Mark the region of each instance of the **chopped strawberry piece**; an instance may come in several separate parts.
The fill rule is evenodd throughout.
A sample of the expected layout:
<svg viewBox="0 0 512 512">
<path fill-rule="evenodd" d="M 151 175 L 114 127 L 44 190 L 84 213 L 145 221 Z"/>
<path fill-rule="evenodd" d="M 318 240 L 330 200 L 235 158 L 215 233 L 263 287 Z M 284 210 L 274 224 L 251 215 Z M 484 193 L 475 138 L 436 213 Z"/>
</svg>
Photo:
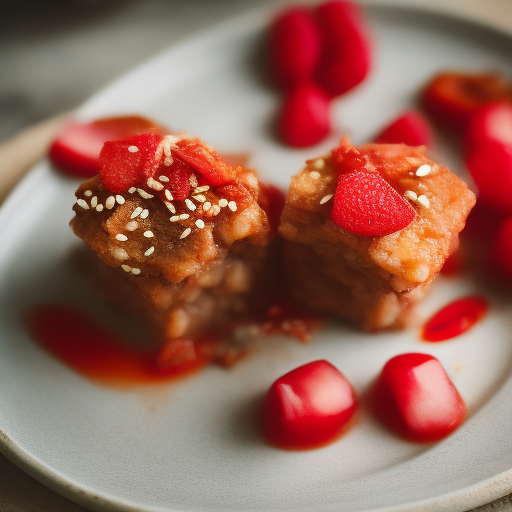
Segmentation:
<svg viewBox="0 0 512 512">
<path fill-rule="evenodd" d="M 304 147 L 311 146 L 320 142 L 330 131 L 329 98 L 322 89 L 312 83 L 308 83 L 300 86 L 289 93 L 281 110 L 278 117 L 278 124 L 277 128 L 280 139 L 285 143 L 294 147 Z"/>
<path fill-rule="evenodd" d="M 169 182 L 163 184 L 164 186 L 169 189 L 172 195 L 174 200 L 183 200 L 187 198 L 190 192 L 191 187 L 190 182 L 190 178 L 194 171 L 190 165 L 178 159 L 174 159 L 172 165 L 168 167 L 162 166 L 159 172 L 165 175 L 169 178 Z"/>
<path fill-rule="evenodd" d="M 470 116 L 465 141 L 466 148 L 470 150 L 481 143 L 489 140 L 498 142 L 512 147 L 512 103 L 506 102 L 498 102 L 485 105 L 479 108 Z"/>
<path fill-rule="evenodd" d="M 360 236 L 385 236 L 405 228 L 415 219 L 416 212 L 409 202 L 392 187 L 376 172 L 355 171 L 340 176 L 336 189 L 331 217 L 335 223 L 343 229 Z"/>
<path fill-rule="evenodd" d="M 270 29 L 269 48 L 269 58 L 274 79 L 280 87 L 288 89 L 308 80 L 312 77 L 320 56 L 321 40 L 317 24 L 312 12 L 304 7 L 294 7 L 285 11 L 275 20 Z"/>
<path fill-rule="evenodd" d="M 109 190 L 116 193 L 121 193 L 136 185 L 141 185 L 145 183 L 145 180 L 153 174 L 155 165 L 154 158 L 157 147 L 162 138 L 161 136 L 153 133 L 140 134 L 125 139 L 114 141 L 106 141 L 99 156 L 100 174 L 103 185 Z"/>
<path fill-rule="evenodd" d="M 196 139 L 184 139 L 177 142 L 172 149 L 172 155 L 177 158 L 188 164 L 202 175 L 205 179 L 208 185 L 215 186 L 222 185 L 234 180 L 236 176 L 236 172 L 234 168 L 223 160 L 221 156 L 212 148 Z"/>
<path fill-rule="evenodd" d="M 286 200 L 286 196 L 283 191 L 273 185 L 268 185 L 260 182 L 260 195 L 258 198 L 258 203 L 262 209 L 266 212 L 270 227 L 272 238 L 277 235 L 281 216 Z"/>
<path fill-rule="evenodd" d="M 457 131 L 462 136 L 471 115 L 479 107 L 489 102 L 503 100 L 512 98 L 512 91 L 510 82 L 503 77 L 495 74 L 474 74 L 454 73 L 450 72 L 438 75 L 429 83 L 422 95 L 422 101 L 426 110 L 432 118 L 444 128 Z"/>
<path fill-rule="evenodd" d="M 363 81 L 370 71 L 371 63 L 371 48 L 361 9 L 354 2 L 338 0 L 333 0 L 321 4 L 317 10 L 317 19 L 323 39 L 323 55 L 319 67 L 317 77 L 319 84 L 334 96 L 340 95 L 350 90 Z"/>
<path fill-rule="evenodd" d="M 54 165 L 62 171 L 73 176 L 84 177 L 92 177 L 99 172 L 98 158 L 104 143 L 108 140 L 122 139 L 129 136 L 149 132 L 159 133 L 163 128 L 151 121 L 141 117 L 131 116 L 96 120 L 90 123 L 72 123 L 65 127 L 50 147 L 49 155 Z"/>
<path fill-rule="evenodd" d="M 395 120 L 390 124 L 376 137 L 375 142 L 387 144 L 405 144 L 411 146 L 429 145 L 432 139 L 430 129 L 428 125 L 421 115 L 414 111 L 408 111 Z"/>
</svg>

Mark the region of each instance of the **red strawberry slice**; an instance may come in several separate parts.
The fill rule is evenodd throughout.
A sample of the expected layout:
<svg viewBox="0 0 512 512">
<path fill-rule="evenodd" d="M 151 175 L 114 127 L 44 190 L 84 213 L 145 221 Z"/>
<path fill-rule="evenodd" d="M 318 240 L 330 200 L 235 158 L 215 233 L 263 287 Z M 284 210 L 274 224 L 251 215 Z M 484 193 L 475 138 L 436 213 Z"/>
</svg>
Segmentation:
<svg viewBox="0 0 512 512">
<path fill-rule="evenodd" d="M 136 185 L 144 185 L 147 178 L 153 174 L 154 170 L 154 158 L 155 152 L 162 138 L 161 136 L 153 133 L 140 134 L 117 141 L 106 141 L 99 156 L 100 174 L 103 185 L 109 190 L 116 193 L 121 193 Z"/>
<path fill-rule="evenodd" d="M 483 106 L 477 109 L 470 117 L 465 139 L 465 147 L 469 150 L 480 144 L 490 140 L 498 142 L 512 147 L 512 103 L 501 101 L 503 102 L 494 102 Z"/>
<path fill-rule="evenodd" d="M 58 169 L 73 176 L 84 177 L 92 177 L 99 172 L 98 157 L 105 141 L 121 139 L 133 135 L 149 132 L 158 132 L 163 129 L 154 122 L 144 118 L 135 116 L 128 116 L 96 120 L 90 123 L 72 123 L 67 125 L 50 147 L 49 154 L 51 160 Z"/>
<path fill-rule="evenodd" d="M 411 146 L 419 146 L 423 145 L 428 146 L 432 139 L 429 126 L 420 114 L 412 110 L 406 112 L 390 124 L 376 137 L 375 142 L 387 144 L 405 144 Z"/>
<path fill-rule="evenodd" d="M 416 216 L 416 212 L 409 202 L 387 183 L 379 174 L 374 172 L 355 171 L 340 176 L 336 189 L 331 217 L 335 223 L 343 229 L 359 236 L 385 236 L 400 230 L 410 224 Z"/>
<path fill-rule="evenodd" d="M 187 198 L 190 192 L 191 187 L 190 182 L 190 178 L 194 170 L 191 166 L 181 160 L 175 159 L 170 167 L 166 167 L 160 168 L 161 173 L 169 177 L 169 182 L 164 185 L 171 191 L 174 200 L 183 200 Z"/>
<path fill-rule="evenodd" d="M 236 176 L 236 172 L 234 168 L 224 161 L 220 155 L 212 148 L 197 139 L 184 139 L 177 142 L 172 149 L 172 155 L 177 158 L 188 164 L 202 175 L 205 179 L 208 185 L 215 186 L 222 185 L 234 180 Z"/>
</svg>

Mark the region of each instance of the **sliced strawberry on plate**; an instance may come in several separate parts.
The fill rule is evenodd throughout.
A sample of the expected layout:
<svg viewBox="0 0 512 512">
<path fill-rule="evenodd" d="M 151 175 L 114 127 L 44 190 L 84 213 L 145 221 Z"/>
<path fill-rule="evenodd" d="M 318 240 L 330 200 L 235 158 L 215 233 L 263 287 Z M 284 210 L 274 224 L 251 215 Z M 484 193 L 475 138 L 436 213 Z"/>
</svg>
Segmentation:
<svg viewBox="0 0 512 512">
<path fill-rule="evenodd" d="M 512 148 L 512 102 L 503 102 L 494 102 L 483 106 L 477 109 L 470 117 L 465 139 L 465 147 L 470 150 L 481 143 L 489 140 L 499 142 Z"/>
<path fill-rule="evenodd" d="M 134 116 L 101 119 L 88 123 L 78 123 L 74 122 L 67 125 L 50 147 L 49 154 L 51 160 L 58 169 L 70 175 L 87 178 L 96 175 L 99 171 L 98 158 L 104 143 L 108 140 L 117 140 L 133 135 L 149 132 L 159 133 L 163 128 L 153 122 L 145 118 Z"/>
<path fill-rule="evenodd" d="M 416 215 L 416 211 L 409 202 L 390 185 L 376 172 L 354 171 L 340 176 L 334 197 L 334 202 L 331 217 L 335 223 L 343 229 L 359 236 L 385 236 L 403 229 L 413 221 Z"/>
<path fill-rule="evenodd" d="M 375 142 L 387 144 L 405 144 L 411 146 L 429 145 L 432 139 L 430 129 L 427 123 L 420 114 L 411 110 L 406 112 L 391 123 L 376 137 Z"/>
<path fill-rule="evenodd" d="M 115 193 L 121 193 L 136 185 L 144 185 L 147 178 L 153 175 L 155 153 L 162 137 L 154 133 L 145 133 L 147 134 L 137 135 L 120 140 L 114 141 L 108 141 L 104 144 L 99 157 L 100 171 L 100 175 L 103 185 L 109 190 Z"/>
</svg>

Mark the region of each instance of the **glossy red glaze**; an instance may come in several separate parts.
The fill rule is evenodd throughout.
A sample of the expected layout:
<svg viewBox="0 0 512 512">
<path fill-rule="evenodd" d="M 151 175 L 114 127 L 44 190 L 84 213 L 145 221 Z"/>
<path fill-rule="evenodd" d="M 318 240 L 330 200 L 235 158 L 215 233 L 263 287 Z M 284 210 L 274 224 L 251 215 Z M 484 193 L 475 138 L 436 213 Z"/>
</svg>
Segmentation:
<svg viewBox="0 0 512 512">
<path fill-rule="evenodd" d="M 319 447 L 333 441 L 341 434 L 356 410 L 357 402 L 354 390 L 342 373 L 325 360 L 318 360 L 297 368 L 277 379 L 272 385 L 265 399 L 263 410 L 263 433 L 270 443 L 280 448 L 293 450 Z"/>
<path fill-rule="evenodd" d="M 371 406 L 378 419 L 391 430 L 402 437 L 417 442 L 431 442 L 440 440 L 454 431 L 463 422 L 466 412 L 466 407 L 463 400 L 438 360 L 430 355 L 418 353 L 409 353 L 395 356 L 387 362 L 373 387 L 371 394 Z"/>
<path fill-rule="evenodd" d="M 427 123 L 421 115 L 414 111 L 407 111 L 402 115 L 385 127 L 381 133 L 376 138 L 374 142 L 386 144 L 405 144 L 411 146 L 430 145 L 432 140 L 430 128 Z"/>
<path fill-rule="evenodd" d="M 449 340 L 466 332 L 485 316 L 489 306 L 487 300 L 481 297 L 475 296 L 470 296 L 455 301 L 449 304 L 436 313 L 423 327 L 421 336 L 424 341 L 435 342 Z"/>
</svg>

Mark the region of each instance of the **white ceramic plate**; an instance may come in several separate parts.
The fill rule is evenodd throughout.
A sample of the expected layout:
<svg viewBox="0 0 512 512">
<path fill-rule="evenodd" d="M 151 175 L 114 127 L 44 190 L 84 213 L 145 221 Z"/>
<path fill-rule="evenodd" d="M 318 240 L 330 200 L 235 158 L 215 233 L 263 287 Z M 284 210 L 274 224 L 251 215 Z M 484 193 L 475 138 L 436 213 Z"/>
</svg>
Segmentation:
<svg viewBox="0 0 512 512">
<path fill-rule="evenodd" d="M 469 293 L 484 293 L 491 301 L 491 313 L 468 334 L 443 344 L 420 343 L 416 331 L 368 336 L 340 326 L 331 326 L 307 346 L 279 337 L 262 343 L 261 350 L 229 371 L 212 368 L 181 382 L 122 392 L 100 387 L 71 371 L 34 344 L 24 327 L 23 314 L 29 306 L 55 300 L 90 307 L 96 296 L 65 262 L 71 249 L 79 244 L 68 228 L 76 183 L 56 175 L 45 161 L 36 167 L 7 201 L 0 214 L 0 448 L 11 459 L 44 483 L 87 506 L 103 510 L 188 511 L 192 510 L 303 511 L 463 510 L 489 501 L 512 490 L 512 438 L 510 431 L 512 380 L 511 305 L 465 279 L 439 280 L 420 311 L 425 317 L 453 298 Z M 255 63 L 269 13 L 244 17 L 162 54 L 104 90 L 80 110 L 81 119 L 122 113 L 140 113 L 201 137 L 225 152 L 248 152 L 263 178 L 284 186 L 306 158 L 325 152 L 347 130 L 357 144 L 369 139 L 385 123 L 411 103 L 419 88 L 439 69 L 499 69 L 512 75 L 510 57 L 511 39 L 478 26 L 417 11 L 372 6 L 367 12 L 376 47 L 375 67 L 369 80 L 358 90 L 335 104 L 336 133 L 320 147 L 294 152 L 278 145 L 269 133 L 269 124 L 280 98 L 259 80 Z M 313 359 L 326 358 L 342 370 L 362 395 L 389 357 L 409 351 L 427 351 L 440 359 L 469 406 L 468 419 L 451 437 L 430 447 L 403 442 L 384 430 L 363 409 L 358 423 L 346 436 L 326 448 L 304 452 L 284 452 L 265 445 L 257 431 L 257 404 L 272 381 L 288 370 Z M 458 170 L 462 165 L 451 147 L 439 145 L 438 156 Z"/>
</svg>

